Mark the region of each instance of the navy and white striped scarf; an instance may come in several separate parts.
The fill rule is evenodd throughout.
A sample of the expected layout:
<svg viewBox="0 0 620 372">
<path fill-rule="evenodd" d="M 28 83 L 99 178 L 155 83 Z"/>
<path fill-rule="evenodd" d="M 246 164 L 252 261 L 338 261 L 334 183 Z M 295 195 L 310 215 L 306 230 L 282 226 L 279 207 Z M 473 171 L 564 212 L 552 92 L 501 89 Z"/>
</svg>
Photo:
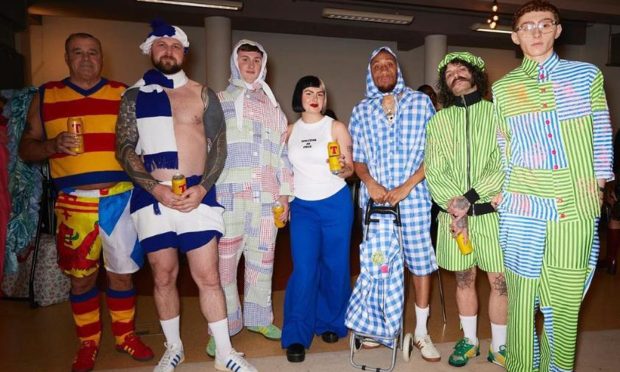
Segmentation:
<svg viewBox="0 0 620 372">
<path fill-rule="evenodd" d="M 144 156 L 145 169 L 150 172 L 156 169 L 178 169 L 178 156 L 176 140 L 174 132 L 170 101 L 163 88 L 175 89 L 183 86 L 189 81 L 183 70 L 171 75 L 166 75 L 155 69 L 151 69 L 144 74 L 143 78 L 132 87 L 139 87 L 139 92 L 136 98 L 136 110 L 137 126 L 139 134 L 139 141 L 135 152 Z"/>
</svg>

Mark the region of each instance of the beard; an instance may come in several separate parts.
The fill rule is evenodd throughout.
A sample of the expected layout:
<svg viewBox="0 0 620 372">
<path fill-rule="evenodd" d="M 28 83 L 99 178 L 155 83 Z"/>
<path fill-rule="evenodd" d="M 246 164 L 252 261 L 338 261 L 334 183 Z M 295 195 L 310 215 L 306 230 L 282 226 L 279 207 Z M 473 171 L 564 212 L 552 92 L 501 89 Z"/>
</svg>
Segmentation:
<svg viewBox="0 0 620 372">
<path fill-rule="evenodd" d="M 161 57 L 158 62 L 153 59 L 152 60 L 153 65 L 161 72 L 168 75 L 177 73 L 182 70 L 182 66 L 176 62 L 173 58 L 169 57 Z"/>
<path fill-rule="evenodd" d="M 375 84 L 379 91 L 383 93 L 387 93 L 392 92 L 395 87 L 397 83 L 396 79 L 395 79 L 392 81 L 379 85 L 375 83 Z"/>
</svg>

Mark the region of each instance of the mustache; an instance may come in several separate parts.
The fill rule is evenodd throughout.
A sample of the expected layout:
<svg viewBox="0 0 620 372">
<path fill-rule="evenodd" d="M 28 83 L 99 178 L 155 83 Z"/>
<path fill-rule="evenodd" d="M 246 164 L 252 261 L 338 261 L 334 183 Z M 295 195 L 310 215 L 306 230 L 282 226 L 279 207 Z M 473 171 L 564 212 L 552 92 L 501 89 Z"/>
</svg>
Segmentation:
<svg viewBox="0 0 620 372">
<path fill-rule="evenodd" d="M 453 80 L 451 85 L 450 86 L 451 88 L 455 86 L 459 81 L 470 82 L 470 80 L 463 77 L 459 77 Z"/>
</svg>

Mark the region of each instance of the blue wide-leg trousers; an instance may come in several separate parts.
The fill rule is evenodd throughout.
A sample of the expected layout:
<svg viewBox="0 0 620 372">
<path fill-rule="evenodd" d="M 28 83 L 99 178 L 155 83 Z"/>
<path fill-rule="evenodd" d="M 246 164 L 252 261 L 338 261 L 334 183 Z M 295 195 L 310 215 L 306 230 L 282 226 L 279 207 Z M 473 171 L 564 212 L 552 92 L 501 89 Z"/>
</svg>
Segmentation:
<svg viewBox="0 0 620 372">
<path fill-rule="evenodd" d="M 345 186 L 335 194 L 325 199 L 316 201 L 307 201 L 296 198 L 291 204 L 290 234 L 293 271 L 288 282 L 285 295 L 284 316 L 281 344 L 285 348 L 295 343 L 299 343 L 309 348 L 315 334 L 319 335 L 328 331 L 334 332 L 340 337 L 345 337 L 348 331 L 344 324 L 344 317 L 351 291 L 350 282 L 350 262 L 349 257 L 353 211 L 352 199 L 349 188 Z"/>
</svg>

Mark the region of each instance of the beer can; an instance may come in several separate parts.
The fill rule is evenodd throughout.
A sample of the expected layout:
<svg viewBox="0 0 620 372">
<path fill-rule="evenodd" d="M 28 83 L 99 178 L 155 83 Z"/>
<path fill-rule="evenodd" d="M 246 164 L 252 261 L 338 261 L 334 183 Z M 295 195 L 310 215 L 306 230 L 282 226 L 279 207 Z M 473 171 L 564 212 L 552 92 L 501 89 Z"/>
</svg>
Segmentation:
<svg viewBox="0 0 620 372">
<path fill-rule="evenodd" d="M 272 209 L 274 219 L 274 223 L 277 228 L 282 228 L 285 226 L 285 222 L 281 221 L 280 218 L 281 216 L 284 212 L 284 206 L 278 201 L 277 201 L 273 204 Z"/>
<path fill-rule="evenodd" d="M 83 126 L 83 122 L 81 118 L 77 117 L 69 117 L 67 121 L 67 132 L 68 132 L 74 135 L 78 142 L 78 145 L 74 148 L 70 150 L 79 154 L 84 152 Z"/>
<path fill-rule="evenodd" d="M 183 194 L 187 188 L 186 179 L 184 175 L 179 173 L 176 173 L 172 178 L 172 190 L 174 194 L 179 195 Z"/>
<path fill-rule="evenodd" d="M 459 250 L 460 250 L 462 255 L 467 255 L 473 252 L 473 248 L 471 242 L 472 241 L 468 239 L 467 243 L 465 243 L 463 233 L 459 234 L 455 237 Z"/>
<path fill-rule="evenodd" d="M 328 155 L 329 167 L 332 174 L 336 175 L 342 173 L 342 168 L 340 164 L 340 156 L 341 154 L 339 145 L 337 141 L 332 141 L 327 144 Z"/>
</svg>

